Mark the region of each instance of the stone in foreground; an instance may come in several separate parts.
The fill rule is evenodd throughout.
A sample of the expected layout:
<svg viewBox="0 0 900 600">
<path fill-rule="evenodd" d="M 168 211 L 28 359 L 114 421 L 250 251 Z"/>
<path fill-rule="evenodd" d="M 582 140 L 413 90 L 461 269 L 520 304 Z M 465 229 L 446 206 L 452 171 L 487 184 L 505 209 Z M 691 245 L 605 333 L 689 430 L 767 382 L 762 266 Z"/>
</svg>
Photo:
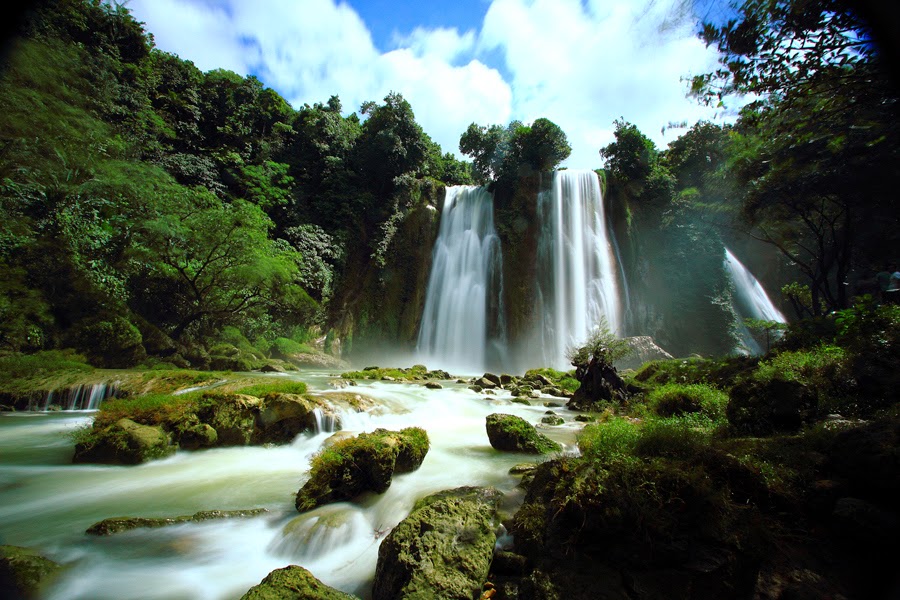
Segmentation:
<svg viewBox="0 0 900 600">
<path fill-rule="evenodd" d="M 463 487 L 434 494 L 419 501 L 410 515 L 391 531 L 379 549 L 372 600 L 430 599 L 467 600 L 477 597 L 488 576 L 496 540 L 495 527 L 498 505 L 502 494 L 493 488 Z"/>
<path fill-rule="evenodd" d="M 486 418 L 486 429 L 492 447 L 500 451 L 521 452 L 535 454 L 543 454 L 562 450 L 561 445 L 539 433 L 533 426 L 523 419 L 513 415 L 498 413 L 493 413 Z"/>
<path fill-rule="evenodd" d="M 394 472 L 412 472 L 420 467 L 429 449 L 429 440 L 426 432 L 422 428 L 410 427 L 398 432 L 378 429 L 372 433 L 365 433 L 353 438 L 344 439 L 323 450 L 313 461 L 309 479 L 297 493 L 295 505 L 300 513 L 328 503 L 350 500 L 366 492 L 384 493 L 391 485 Z"/>
<path fill-rule="evenodd" d="M 22 547 L 5 545 L 0 547 L 0 597 L 25 600 L 41 597 L 41 590 L 54 578 L 60 573 L 61 566 L 29 549 Z"/>
<path fill-rule="evenodd" d="M 259 583 L 242 596 L 240 600 L 356 600 L 355 597 L 325 585 L 304 568 L 296 565 L 291 565 L 271 572 Z"/>
</svg>

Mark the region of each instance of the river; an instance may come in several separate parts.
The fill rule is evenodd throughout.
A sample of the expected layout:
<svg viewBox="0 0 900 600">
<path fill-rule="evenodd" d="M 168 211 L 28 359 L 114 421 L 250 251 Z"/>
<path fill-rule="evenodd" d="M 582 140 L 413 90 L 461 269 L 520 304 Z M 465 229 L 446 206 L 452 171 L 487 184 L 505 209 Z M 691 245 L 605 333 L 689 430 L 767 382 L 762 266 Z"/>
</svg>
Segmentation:
<svg viewBox="0 0 900 600">
<path fill-rule="evenodd" d="M 307 477 L 310 460 L 333 432 L 302 433 L 290 445 L 222 448 L 191 452 L 181 451 L 166 459 L 135 466 L 72 465 L 71 432 L 92 422 L 92 412 L 0 413 L 0 543 L 30 547 L 69 568 L 47 593 L 48 600 L 200 599 L 237 599 L 272 570 L 291 564 L 303 565 L 326 584 L 368 599 L 380 542 L 408 513 L 417 499 L 431 492 L 466 485 L 492 485 L 507 493 L 506 510 L 511 512 L 521 499 L 517 478 L 508 474 L 509 467 L 535 457 L 494 451 L 485 432 L 485 416 L 495 412 L 513 413 L 537 425 L 553 398 L 534 399 L 531 407 L 513 403 L 507 391 L 490 397 L 468 390 L 465 385 L 445 383 L 444 389 L 432 390 L 416 384 L 361 382 L 352 390 L 378 400 L 379 407 L 367 413 L 342 413 L 343 429 L 352 433 L 417 426 L 427 430 L 432 446 L 419 471 L 395 476 L 391 488 L 383 495 L 369 495 L 353 502 L 328 505 L 299 516 L 294 507 L 294 496 Z M 259 517 L 180 524 L 157 529 L 139 529 L 107 537 L 88 536 L 84 532 L 92 523 L 114 516 L 155 517 L 189 515 L 201 510 L 263 508 L 270 512 Z M 577 425 L 568 420 L 565 426 L 541 429 L 572 452 Z M 329 390 L 327 373 L 308 371 L 292 377 L 307 381 L 311 390 Z"/>
</svg>

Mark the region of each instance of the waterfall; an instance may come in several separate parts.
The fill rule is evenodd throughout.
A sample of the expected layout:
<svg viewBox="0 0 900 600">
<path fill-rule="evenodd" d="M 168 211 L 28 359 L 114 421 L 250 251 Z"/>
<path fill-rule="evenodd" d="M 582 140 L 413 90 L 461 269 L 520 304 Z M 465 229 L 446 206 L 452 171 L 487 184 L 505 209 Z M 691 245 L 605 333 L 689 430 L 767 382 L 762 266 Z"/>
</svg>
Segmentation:
<svg viewBox="0 0 900 600">
<path fill-rule="evenodd" d="M 564 369 L 570 368 L 565 356 L 567 348 L 582 344 L 594 327 L 604 319 L 612 332 L 621 334 L 621 316 L 615 260 L 607 232 L 599 180 L 594 171 L 560 171 L 554 173 L 550 189 L 538 196 L 538 219 L 540 231 L 538 242 L 537 271 L 538 285 L 536 334 L 529 360 L 536 365 L 546 365 Z"/>
<path fill-rule="evenodd" d="M 114 384 L 101 383 L 89 385 L 78 385 L 61 390 L 50 390 L 42 402 L 30 404 L 27 410 L 48 411 L 52 405 L 64 410 L 97 410 L 102 401 L 117 394 L 119 388 Z"/>
<path fill-rule="evenodd" d="M 734 285 L 735 291 L 733 299 L 733 306 L 739 320 L 738 327 L 745 349 L 752 354 L 762 354 L 762 349 L 744 324 L 742 319 L 751 318 L 782 323 L 786 323 L 786 318 L 773 304 L 761 284 L 745 266 L 726 248 L 725 253 L 725 265 Z"/>
<path fill-rule="evenodd" d="M 493 218 L 493 198 L 485 188 L 472 186 L 453 186 L 447 188 L 438 237 L 434 246 L 432 267 L 428 284 L 417 349 L 427 363 L 458 372 L 479 372 L 489 365 L 499 363 L 504 352 L 501 295 L 502 256 Z"/>
</svg>

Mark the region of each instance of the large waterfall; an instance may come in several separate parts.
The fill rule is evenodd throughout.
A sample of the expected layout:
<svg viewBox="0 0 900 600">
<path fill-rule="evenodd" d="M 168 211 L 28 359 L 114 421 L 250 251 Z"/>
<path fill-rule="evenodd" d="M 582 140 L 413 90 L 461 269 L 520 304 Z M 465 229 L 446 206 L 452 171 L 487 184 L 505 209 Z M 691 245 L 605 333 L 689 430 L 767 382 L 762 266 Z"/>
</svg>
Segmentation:
<svg viewBox="0 0 900 600">
<path fill-rule="evenodd" d="M 760 283 L 748 269 L 726 247 L 725 252 L 725 265 L 734 285 L 734 296 L 733 305 L 736 313 L 741 320 L 738 325 L 742 340 L 746 350 L 753 354 L 760 354 L 762 349 L 743 323 L 743 318 L 751 318 L 782 323 L 786 322 L 786 318 L 774 305 Z"/>
<path fill-rule="evenodd" d="M 485 188 L 470 186 L 454 186 L 447 188 L 438 237 L 435 243 L 432 266 L 418 340 L 418 353 L 427 363 L 458 372 L 478 372 L 492 365 L 502 365 L 504 351 L 501 297 L 502 258 L 499 239 L 494 229 L 493 198 Z"/>
<path fill-rule="evenodd" d="M 570 368 L 565 355 L 567 348 L 582 344 L 593 328 L 605 319 L 610 331 L 620 334 L 621 314 L 615 259 L 607 233 L 603 204 L 598 177 L 593 171 L 559 171 L 554 173 L 550 189 L 541 193 L 538 199 L 538 216 L 540 229 L 536 270 L 538 281 L 537 316 L 535 342 L 526 354 L 532 366 L 545 365 L 563 369 Z"/>
</svg>

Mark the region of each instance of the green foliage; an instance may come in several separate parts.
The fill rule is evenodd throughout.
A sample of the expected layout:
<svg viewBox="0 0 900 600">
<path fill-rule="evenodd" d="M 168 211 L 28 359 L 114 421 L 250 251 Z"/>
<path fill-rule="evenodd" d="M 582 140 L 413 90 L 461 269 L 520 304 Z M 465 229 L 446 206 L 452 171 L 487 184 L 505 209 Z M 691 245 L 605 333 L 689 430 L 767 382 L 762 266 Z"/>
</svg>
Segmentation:
<svg viewBox="0 0 900 600">
<path fill-rule="evenodd" d="M 653 142 L 638 130 L 637 126 L 620 119 L 615 121 L 615 140 L 600 151 L 601 156 L 606 160 L 606 167 L 613 177 L 623 182 L 639 182 L 647 179 L 651 174 L 657 162 L 658 152 Z"/>
<path fill-rule="evenodd" d="M 309 353 L 315 353 L 316 351 L 310 347 L 304 344 L 289 338 L 280 337 L 275 339 L 272 345 L 273 351 L 278 355 L 285 357 L 298 354 Z"/>
<path fill-rule="evenodd" d="M 460 152 L 473 157 L 472 167 L 476 181 L 482 184 L 501 182 L 508 184 L 520 176 L 553 169 L 570 155 L 571 149 L 565 134 L 559 126 L 545 118 L 538 118 L 529 127 L 515 120 L 505 127 L 499 125 L 483 126 L 471 123 L 460 139 Z"/>
<path fill-rule="evenodd" d="M 575 348 L 568 348 L 566 354 L 567 358 L 573 366 L 580 367 L 588 364 L 593 360 L 609 364 L 626 357 L 634 351 L 625 340 L 616 337 L 610 330 L 604 317 L 591 332 L 583 346 Z"/>
<path fill-rule="evenodd" d="M 235 393 L 248 395 L 263 398 L 271 394 L 305 394 L 307 391 L 307 386 L 304 382 L 296 381 L 270 381 L 272 382 L 260 383 L 235 390 Z"/>
<path fill-rule="evenodd" d="M 73 337 L 76 347 L 89 356 L 92 361 L 102 367 L 117 368 L 133 366 L 142 360 L 146 355 L 142 343 L 142 337 L 140 332 L 133 324 L 123 317 L 114 316 L 106 320 L 90 319 L 73 328 Z"/>
<path fill-rule="evenodd" d="M 530 369 L 524 374 L 524 379 L 529 379 L 541 374 L 548 379 L 555 385 L 564 390 L 572 392 L 578 389 L 580 383 L 575 377 L 575 371 L 562 372 L 551 368 L 542 368 L 538 369 Z"/>
<path fill-rule="evenodd" d="M 586 458 L 606 463 L 618 456 L 626 456 L 631 455 L 640 436 L 640 428 L 637 423 L 627 418 L 616 418 L 601 424 L 590 424 L 584 428 L 578 438 L 579 447 Z"/>
<path fill-rule="evenodd" d="M 713 422 L 720 422 L 724 420 L 728 396 L 725 392 L 706 384 L 694 384 L 668 383 L 654 389 L 648 394 L 647 403 L 656 414 L 663 417 L 670 417 L 691 414 L 703 415 Z"/>
<path fill-rule="evenodd" d="M 163 393 L 144 394 L 125 398 L 115 398 L 109 399 L 102 403 L 100 409 L 95 418 L 94 429 L 98 430 L 115 423 L 120 419 L 127 418 L 144 425 L 154 425 L 165 424 L 173 426 L 185 420 L 188 415 L 196 411 L 202 392 L 193 392 L 184 394 L 175 395 Z"/>
</svg>

